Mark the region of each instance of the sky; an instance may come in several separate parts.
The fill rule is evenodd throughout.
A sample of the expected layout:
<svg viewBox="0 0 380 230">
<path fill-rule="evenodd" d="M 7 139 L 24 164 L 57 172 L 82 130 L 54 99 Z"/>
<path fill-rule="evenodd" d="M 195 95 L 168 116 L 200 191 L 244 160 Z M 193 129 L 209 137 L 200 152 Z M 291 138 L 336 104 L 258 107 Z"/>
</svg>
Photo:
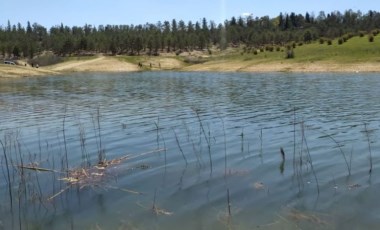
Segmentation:
<svg viewBox="0 0 380 230">
<path fill-rule="evenodd" d="M 255 17 L 269 16 L 274 17 L 278 16 L 280 12 L 285 13 L 289 13 L 304 14 L 308 12 L 317 16 L 321 10 L 327 13 L 337 10 L 341 12 L 350 9 L 367 13 L 369 10 L 380 11 L 380 5 L 377 0 L 316 0 L 312 1 L 306 0 L 216 0 L 37 0 L 33 1 L 27 0 L 20 0 L 14 1 L 0 0 L 0 26 L 5 27 L 9 20 L 12 25 L 20 23 L 25 27 L 29 20 L 31 24 L 36 23 L 48 28 L 62 24 L 69 26 L 82 26 L 89 24 L 94 26 L 105 25 L 132 25 L 170 21 L 173 19 L 180 20 L 196 22 L 205 17 L 209 21 L 213 21 L 219 23 L 234 16 L 237 17 L 251 14 Z"/>
</svg>

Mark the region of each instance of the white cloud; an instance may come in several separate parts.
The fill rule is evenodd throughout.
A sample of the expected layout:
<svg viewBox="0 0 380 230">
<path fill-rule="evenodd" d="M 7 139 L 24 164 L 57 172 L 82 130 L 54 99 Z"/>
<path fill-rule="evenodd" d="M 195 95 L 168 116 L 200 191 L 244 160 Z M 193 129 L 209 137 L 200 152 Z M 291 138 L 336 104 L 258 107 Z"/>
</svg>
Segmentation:
<svg viewBox="0 0 380 230">
<path fill-rule="evenodd" d="M 250 13 L 244 12 L 246 13 L 242 13 L 241 16 L 244 17 L 248 17 L 253 15 L 254 14 Z"/>
</svg>

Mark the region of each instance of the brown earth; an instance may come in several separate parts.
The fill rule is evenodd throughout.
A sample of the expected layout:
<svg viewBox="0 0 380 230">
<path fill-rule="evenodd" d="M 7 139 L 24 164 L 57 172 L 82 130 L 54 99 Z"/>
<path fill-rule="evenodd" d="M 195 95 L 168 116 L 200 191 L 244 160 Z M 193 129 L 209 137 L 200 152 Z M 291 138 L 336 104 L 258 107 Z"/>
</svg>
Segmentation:
<svg viewBox="0 0 380 230">
<path fill-rule="evenodd" d="M 168 70 L 191 71 L 204 71 L 227 72 L 380 72 L 380 63 L 374 63 L 370 62 L 349 64 L 345 63 L 321 62 L 296 63 L 284 62 L 263 62 L 259 63 L 247 62 L 236 60 L 223 60 L 209 61 L 199 64 L 195 64 L 189 65 L 173 57 L 162 56 L 154 58 L 145 58 L 143 62 L 144 67 L 152 65 L 152 70 Z M 103 56 L 99 56 L 89 60 L 73 60 L 46 67 L 34 68 L 30 66 L 18 65 L 12 65 L 0 64 L 0 77 L 20 77 L 37 76 L 54 75 L 73 72 L 128 72 L 142 70 L 135 64 L 123 61 L 115 57 Z"/>
</svg>

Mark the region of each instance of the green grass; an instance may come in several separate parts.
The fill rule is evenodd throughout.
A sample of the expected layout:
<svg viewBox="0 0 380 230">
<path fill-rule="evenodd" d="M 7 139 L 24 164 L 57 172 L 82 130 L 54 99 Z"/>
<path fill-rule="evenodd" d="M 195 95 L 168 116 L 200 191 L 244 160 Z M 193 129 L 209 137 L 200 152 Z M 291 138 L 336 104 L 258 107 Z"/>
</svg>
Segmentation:
<svg viewBox="0 0 380 230">
<path fill-rule="evenodd" d="M 341 63 L 347 64 L 351 63 L 374 62 L 380 62 L 380 35 L 374 37 L 374 42 L 369 42 L 367 34 L 362 37 L 356 36 L 339 45 L 338 42 L 338 38 L 332 41 L 332 45 L 328 45 L 326 41 L 321 45 L 318 40 L 308 44 L 304 44 L 301 46 L 297 46 L 294 50 L 295 57 L 292 59 L 285 59 L 286 53 L 286 47 L 281 47 L 279 51 L 276 51 L 276 46 L 272 52 L 268 51 L 260 52 L 255 56 L 253 48 L 249 52 L 244 52 L 244 48 L 231 48 L 221 51 L 217 49 L 214 49 L 209 57 L 202 57 L 202 63 L 207 64 L 207 62 L 238 62 L 244 65 L 252 65 L 266 63 L 303 63 L 318 62 Z M 182 62 L 182 67 L 197 65 L 197 62 L 188 62 L 189 57 L 179 56 L 169 56 L 167 57 L 163 55 L 157 56 L 148 56 L 144 55 L 138 56 L 122 56 L 116 56 L 117 60 L 128 62 L 133 64 L 144 63 L 145 69 L 149 70 L 149 68 L 145 65 L 150 62 L 158 62 L 163 59 L 167 58 L 176 59 Z M 88 60 L 96 57 L 73 57 L 69 57 L 64 60 Z M 203 53 L 208 55 L 207 50 Z"/>
<path fill-rule="evenodd" d="M 292 62 L 297 63 L 322 61 L 342 63 L 374 62 L 380 62 L 380 36 L 375 37 L 374 42 L 369 42 L 367 36 L 361 37 L 357 36 L 350 39 L 346 42 L 340 45 L 338 43 L 338 39 L 333 40 L 331 45 L 327 45 L 327 42 L 321 44 L 317 41 L 310 44 L 303 44 L 302 46 L 298 46 L 294 49 L 295 57 L 294 59 L 285 59 L 286 51 L 278 51 L 274 50 L 273 52 L 265 51 L 254 55 L 252 51 L 249 53 L 242 53 L 243 49 L 238 49 L 234 52 L 224 55 L 213 56 L 210 60 L 216 60 L 220 59 L 234 61 L 246 61 L 258 63 L 267 62 Z M 282 46 L 281 50 L 286 50 L 286 48 Z"/>
<path fill-rule="evenodd" d="M 137 65 L 139 62 L 143 62 L 145 60 L 145 56 L 117 56 L 116 58 L 121 61 L 123 61 L 135 64 Z"/>
<path fill-rule="evenodd" d="M 361 62 L 375 62 L 380 61 L 380 37 L 376 37 L 374 42 L 369 42 L 367 37 L 353 37 L 343 44 L 339 45 L 337 39 L 333 41 L 332 45 L 328 46 L 326 43 L 324 44 L 315 43 L 296 48 L 295 53 L 297 61 L 301 62 L 306 61 L 331 61 L 348 63 Z"/>
</svg>

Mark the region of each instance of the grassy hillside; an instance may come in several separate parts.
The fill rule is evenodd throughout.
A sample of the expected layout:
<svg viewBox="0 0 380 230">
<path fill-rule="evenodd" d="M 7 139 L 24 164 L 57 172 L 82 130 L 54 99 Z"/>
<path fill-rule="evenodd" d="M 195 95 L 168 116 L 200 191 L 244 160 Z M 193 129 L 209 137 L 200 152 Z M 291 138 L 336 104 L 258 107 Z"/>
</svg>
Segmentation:
<svg viewBox="0 0 380 230">
<path fill-rule="evenodd" d="M 323 45 L 316 41 L 310 44 L 304 44 L 300 46 L 298 45 L 294 50 L 295 58 L 291 59 L 285 59 L 286 48 L 281 46 L 280 51 L 273 50 L 272 52 L 268 51 L 260 52 L 255 56 L 252 51 L 248 53 L 241 49 L 227 55 L 219 55 L 211 59 L 216 60 L 221 57 L 227 60 L 233 60 L 250 61 L 255 63 L 268 62 L 294 62 L 298 63 L 307 62 L 324 61 L 340 63 L 374 62 L 380 62 L 380 36 L 375 37 L 374 42 L 369 42 L 367 36 L 361 37 L 357 36 L 350 39 L 342 44 L 338 45 L 338 39 L 333 40 L 331 45 L 328 45 L 325 41 Z"/>
<path fill-rule="evenodd" d="M 367 36 L 360 37 L 356 36 L 341 44 L 338 43 L 338 39 L 332 40 L 331 46 L 325 41 L 322 45 L 318 41 L 308 44 L 297 45 L 294 49 L 294 58 L 285 59 L 287 47 L 274 47 L 273 51 L 258 51 L 256 55 L 253 49 L 244 48 L 244 47 L 232 49 L 220 52 L 216 51 L 211 57 L 205 59 L 206 63 L 184 67 L 184 70 L 195 71 L 264 71 L 304 71 L 315 72 L 328 71 L 339 72 L 346 71 L 350 72 L 365 71 L 376 72 L 380 70 L 380 36 L 375 37 L 373 42 L 370 43 Z"/>
<path fill-rule="evenodd" d="M 374 42 L 369 42 L 367 35 L 363 37 L 356 36 L 341 44 L 338 43 L 338 39 L 333 40 L 331 46 L 326 43 L 320 44 L 318 40 L 310 44 L 297 45 L 294 49 L 294 58 L 286 59 L 286 47 L 274 47 L 273 51 L 265 51 L 254 53 L 254 49 L 250 49 L 242 47 L 236 48 L 231 48 L 221 51 L 215 48 L 210 51 L 197 51 L 177 53 L 163 53 L 158 56 L 115 56 L 69 57 L 61 58 L 61 63 L 49 66 L 42 66 L 38 69 L 22 66 L 11 66 L 3 64 L 0 65 L 0 77 L 9 76 L 27 76 L 49 74 L 53 73 L 45 71 L 54 71 L 54 73 L 62 71 L 68 72 L 73 71 L 91 72 L 102 71 L 150 71 L 171 70 L 194 71 L 235 71 L 258 72 L 277 72 L 281 71 L 310 72 L 380 72 L 380 36 L 374 37 Z"/>
</svg>

